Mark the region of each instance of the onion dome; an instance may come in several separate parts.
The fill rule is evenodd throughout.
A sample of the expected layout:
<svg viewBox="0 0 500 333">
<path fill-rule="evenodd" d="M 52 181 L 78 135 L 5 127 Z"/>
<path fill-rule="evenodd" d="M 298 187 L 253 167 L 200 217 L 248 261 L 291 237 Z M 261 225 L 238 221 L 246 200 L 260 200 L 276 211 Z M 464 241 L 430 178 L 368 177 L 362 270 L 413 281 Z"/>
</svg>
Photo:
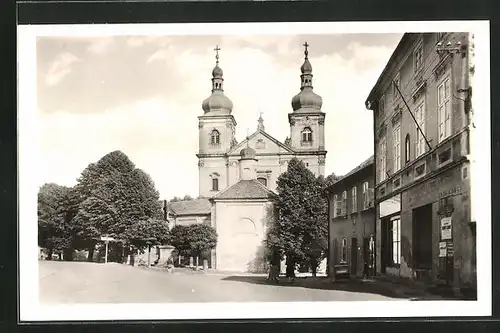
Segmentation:
<svg viewBox="0 0 500 333">
<path fill-rule="evenodd" d="M 218 65 L 218 60 L 217 63 L 212 72 L 212 76 L 215 78 L 222 78 L 223 76 L 223 71 Z"/>
<path fill-rule="evenodd" d="M 308 74 L 312 73 L 312 66 L 309 61 L 306 55 L 305 61 L 301 67 L 301 73 L 304 74 Z"/>
<path fill-rule="evenodd" d="M 256 151 L 253 149 L 247 146 L 240 151 L 241 160 L 255 159 L 256 155 Z"/>
<path fill-rule="evenodd" d="M 233 104 L 231 100 L 226 96 L 224 95 L 223 84 L 223 70 L 219 66 L 219 53 L 217 52 L 221 49 L 217 46 L 214 50 L 216 51 L 216 65 L 212 72 L 212 94 L 202 102 L 202 108 L 205 113 L 214 112 L 218 114 L 229 114 L 232 112 Z"/>
<path fill-rule="evenodd" d="M 202 107 L 205 113 L 212 112 L 217 112 L 223 114 L 229 114 L 232 112 L 233 104 L 231 100 L 226 96 L 224 95 L 222 91 L 214 91 L 211 96 L 205 99 L 202 104 Z"/>
<path fill-rule="evenodd" d="M 304 52 L 305 58 L 304 62 L 301 67 L 301 91 L 296 95 L 292 99 L 291 103 L 293 111 L 308 112 L 316 112 L 321 111 L 322 104 L 323 102 L 321 96 L 317 95 L 313 90 L 312 81 L 312 67 L 309 61 L 308 56 L 308 44 L 307 42 L 304 44 L 305 48 Z"/>
</svg>

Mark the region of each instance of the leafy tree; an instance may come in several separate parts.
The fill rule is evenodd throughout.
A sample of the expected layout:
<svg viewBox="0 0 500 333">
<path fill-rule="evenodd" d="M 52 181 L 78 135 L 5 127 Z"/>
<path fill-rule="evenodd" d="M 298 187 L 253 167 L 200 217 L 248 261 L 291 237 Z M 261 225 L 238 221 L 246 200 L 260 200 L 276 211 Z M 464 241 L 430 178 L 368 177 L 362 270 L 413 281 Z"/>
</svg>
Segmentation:
<svg viewBox="0 0 500 333">
<path fill-rule="evenodd" d="M 312 172 L 298 159 L 294 158 L 289 163 L 287 171 L 281 174 L 277 181 L 278 196 L 276 205 L 278 210 L 278 221 L 268 230 L 267 245 L 272 251 L 276 251 L 287 257 L 287 276 L 294 277 L 295 264 L 310 265 L 314 275 L 323 251 L 327 243 L 327 203 L 323 192 L 326 187 L 326 183 L 323 177 L 316 178 Z"/>
<path fill-rule="evenodd" d="M 140 250 L 146 245 L 137 240 L 144 237 L 146 231 L 153 235 L 146 238 L 154 238 L 163 233 L 162 225 L 152 221 L 162 219 L 161 204 L 159 200 L 159 194 L 151 177 L 143 171 L 137 168 L 122 151 L 114 151 L 104 156 L 96 163 L 92 163 L 84 170 L 75 187 L 79 195 L 79 210 L 74 218 L 75 232 L 79 245 L 89 249 L 89 259 L 90 261 L 95 247 L 101 236 L 109 236 L 117 239 L 118 243 L 110 243 L 110 247 L 117 247 L 114 251 L 118 253 L 124 253 L 124 249 Z M 154 227 L 161 228 L 155 231 Z M 140 237 L 133 234 L 137 232 Z"/>
<path fill-rule="evenodd" d="M 185 256 L 191 256 L 199 258 L 204 251 L 210 250 L 215 248 L 217 243 L 217 232 L 210 226 L 202 224 L 193 224 L 188 226 L 176 225 L 171 231 L 171 245 L 175 247 L 179 254 Z"/>
<path fill-rule="evenodd" d="M 334 173 L 328 175 L 325 179 L 326 186 L 329 186 L 333 184 L 342 178 L 342 176 L 338 176 Z"/>
<path fill-rule="evenodd" d="M 66 251 L 72 247 L 71 225 L 67 224 L 66 211 L 67 211 L 66 202 L 69 193 L 71 189 L 67 187 L 58 185 L 53 183 L 49 183 L 43 185 L 40 189 L 38 195 L 38 245 L 48 250 L 48 258 L 51 259 L 54 251 Z"/>
<path fill-rule="evenodd" d="M 127 238 L 130 244 L 136 248 L 141 249 L 153 246 L 154 245 L 164 245 L 170 242 L 168 223 L 165 221 L 149 218 L 151 219 L 141 220 L 131 226 L 127 231 L 128 233 Z"/>
<path fill-rule="evenodd" d="M 191 201 L 195 199 L 189 195 L 185 195 L 183 198 L 176 196 L 175 196 L 168 202 L 172 202 L 187 201 Z"/>
</svg>

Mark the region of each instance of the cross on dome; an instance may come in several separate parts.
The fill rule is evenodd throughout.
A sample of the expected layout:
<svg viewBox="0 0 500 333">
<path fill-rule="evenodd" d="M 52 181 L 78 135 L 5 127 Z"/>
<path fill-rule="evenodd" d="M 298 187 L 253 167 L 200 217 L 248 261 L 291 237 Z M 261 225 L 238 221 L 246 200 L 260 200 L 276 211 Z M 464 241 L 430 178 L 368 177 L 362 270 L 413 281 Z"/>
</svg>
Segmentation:
<svg viewBox="0 0 500 333">
<path fill-rule="evenodd" d="M 305 48 L 304 55 L 305 53 L 305 57 L 307 60 L 308 56 L 308 51 L 309 43 L 308 45 L 307 40 L 303 45 Z"/>
<path fill-rule="evenodd" d="M 216 51 L 216 64 L 220 63 L 219 62 L 219 51 L 222 49 L 218 46 L 220 45 L 216 45 L 216 48 L 214 48 L 214 51 Z"/>
</svg>

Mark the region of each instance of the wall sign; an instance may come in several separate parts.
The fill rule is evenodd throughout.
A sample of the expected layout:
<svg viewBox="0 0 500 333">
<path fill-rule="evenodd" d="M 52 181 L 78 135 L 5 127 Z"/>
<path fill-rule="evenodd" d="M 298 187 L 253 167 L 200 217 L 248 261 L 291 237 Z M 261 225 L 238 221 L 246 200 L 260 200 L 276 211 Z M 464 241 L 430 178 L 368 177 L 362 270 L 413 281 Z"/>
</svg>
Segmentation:
<svg viewBox="0 0 500 333">
<path fill-rule="evenodd" d="M 441 239 L 444 240 L 448 240 L 452 239 L 452 232 L 451 217 L 445 217 L 441 219 Z"/>
<path fill-rule="evenodd" d="M 447 255 L 447 243 L 445 242 L 439 242 L 439 256 L 440 258 L 448 256 Z"/>
<path fill-rule="evenodd" d="M 452 188 L 441 192 L 439 194 L 439 198 L 442 198 L 459 194 L 461 190 L 461 188 L 460 186 L 456 186 Z"/>
</svg>

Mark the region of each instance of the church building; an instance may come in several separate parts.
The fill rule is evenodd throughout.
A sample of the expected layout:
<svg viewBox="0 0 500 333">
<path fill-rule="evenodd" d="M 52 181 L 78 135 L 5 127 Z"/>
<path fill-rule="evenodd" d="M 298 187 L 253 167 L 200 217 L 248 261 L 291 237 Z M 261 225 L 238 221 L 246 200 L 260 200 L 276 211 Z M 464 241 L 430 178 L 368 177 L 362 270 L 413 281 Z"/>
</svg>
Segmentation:
<svg viewBox="0 0 500 333">
<path fill-rule="evenodd" d="M 292 112 L 287 115 L 291 134 L 282 142 L 265 131 L 264 121 L 261 115 L 255 132 L 246 136 L 245 140 L 238 142 L 235 137 L 237 122 L 232 114 L 233 103 L 224 93 L 224 84 L 223 71 L 219 64 L 219 47 L 216 48 L 216 64 L 212 72 L 212 86 L 211 95 L 203 101 L 202 106 L 204 113 L 199 116 L 199 150 L 197 154 L 199 170 L 199 195 L 203 198 L 193 202 L 198 208 L 201 200 L 207 200 L 211 208 L 203 213 L 210 218 L 211 226 L 216 229 L 218 236 L 217 246 L 209 259 L 211 267 L 219 270 L 240 271 L 260 271 L 263 266 L 263 243 L 266 233 L 266 229 L 276 217 L 273 201 L 276 196 L 276 183 L 279 175 L 287 170 L 288 162 L 295 157 L 301 159 L 316 176 L 324 175 L 326 154 L 324 133 L 325 115 L 321 110 L 322 98 L 313 91 L 313 80 L 312 67 L 308 57 L 308 44 L 305 42 L 305 58 L 300 70 L 300 92 L 291 99 Z M 184 212 L 189 212 L 189 202 L 184 202 Z"/>
</svg>

